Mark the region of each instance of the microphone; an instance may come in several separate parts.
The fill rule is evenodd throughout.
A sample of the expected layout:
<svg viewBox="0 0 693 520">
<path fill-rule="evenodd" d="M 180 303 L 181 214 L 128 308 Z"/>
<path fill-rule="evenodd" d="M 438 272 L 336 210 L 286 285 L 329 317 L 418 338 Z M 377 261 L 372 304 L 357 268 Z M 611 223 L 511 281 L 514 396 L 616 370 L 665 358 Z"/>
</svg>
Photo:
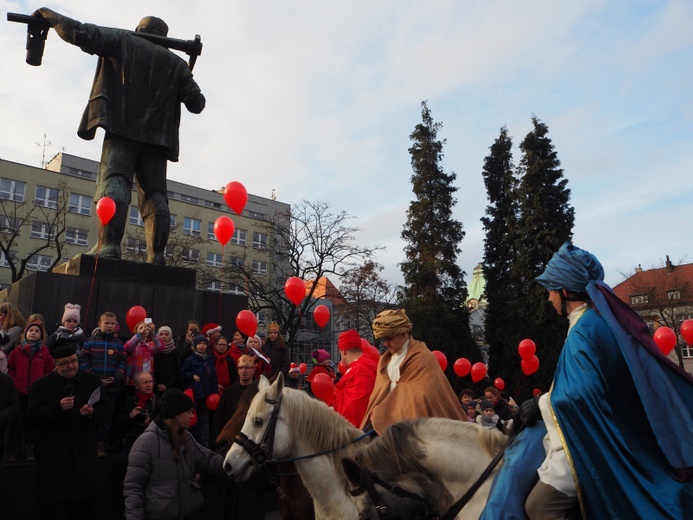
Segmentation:
<svg viewBox="0 0 693 520">
<path fill-rule="evenodd" d="M 64 389 L 64 393 L 65 397 L 73 397 L 75 392 L 75 386 L 69 383 L 65 385 Z"/>
</svg>

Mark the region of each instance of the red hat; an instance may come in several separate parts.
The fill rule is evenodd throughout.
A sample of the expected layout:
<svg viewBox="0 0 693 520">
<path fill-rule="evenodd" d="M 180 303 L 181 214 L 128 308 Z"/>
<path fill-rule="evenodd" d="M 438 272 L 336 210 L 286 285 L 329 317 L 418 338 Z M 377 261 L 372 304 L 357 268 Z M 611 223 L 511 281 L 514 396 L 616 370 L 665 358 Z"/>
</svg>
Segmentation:
<svg viewBox="0 0 693 520">
<path fill-rule="evenodd" d="M 358 349 L 363 351 L 362 346 L 362 341 L 360 336 L 355 329 L 351 329 L 339 335 L 338 344 L 339 351 L 343 351 L 351 349 Z"/>
<path fill-rule="evenodd" d="M 216 332 L 221 332 L 222 328 L 221 326 L 213 322 L 209 322 L 211 323 L 206 323 L 202 328 L 201 332 L 206 335 L 210 335 Z"/>
</svg>

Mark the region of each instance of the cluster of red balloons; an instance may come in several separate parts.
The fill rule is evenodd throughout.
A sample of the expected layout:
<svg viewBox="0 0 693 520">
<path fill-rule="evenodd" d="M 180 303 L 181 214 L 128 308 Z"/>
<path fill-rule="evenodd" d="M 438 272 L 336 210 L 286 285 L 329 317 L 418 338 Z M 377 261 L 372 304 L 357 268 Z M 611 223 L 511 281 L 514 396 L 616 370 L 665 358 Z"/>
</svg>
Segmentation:
<svg viewBox="0 0 693 520">
<path fill-rule="evenodd" d="M 661 326 L 654 332 L 653 339 L 659 348 L 665 356 L 673 350 L 677 343 L 677 335 L 670 327 Z M 693 344 L 693 319 L 690 319 L 683 321 L 679 329 L 681 335 L 686 343 L 689 345 Z"/>
<path fill-rule="evenodd" d="M 521 360 L 521 369 L 526 376 L 530 375 L 537 371 L 539 367 L 539 358 L 535 355 L 536 349 L 536 345 L 532 339 L 523 339 L 518 346 L 518 350 Z"/>
<path fill-rule="evenodd" d="M 481 362 L 477 362 L 473 366 L 467 358 L 458 358 L 453 365 L 454 372 L 459 377 L 464 377 L 471 373 L 471 378 L 474 383 L 481 381 L 487 374 L 487 368 L 485 364 Z"/>
<path fill-rule="evenodd" d="M 253 312 L 249 310 L 242 310 L 237 314 L 236 319 L 236 325 L 239 331 L 247 336 L 253 336 L 256 334 L 258 325 L 257 318 Z"/>
</svg>

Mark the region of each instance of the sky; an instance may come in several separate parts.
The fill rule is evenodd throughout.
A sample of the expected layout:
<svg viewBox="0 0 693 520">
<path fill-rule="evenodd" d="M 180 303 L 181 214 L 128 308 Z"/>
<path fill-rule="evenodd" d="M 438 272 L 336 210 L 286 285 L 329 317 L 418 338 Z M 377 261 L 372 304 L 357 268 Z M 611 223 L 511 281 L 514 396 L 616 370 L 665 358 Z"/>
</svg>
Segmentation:
<svg viewBox="0 0 693 520">
<path fill-rule="evenodd" d="M 519 147 L 535 115 L 547 125 L 568 184 L 575 213 L 574 244 L 595 253 L 605 267 L 607 284 L 616 285 L 638 267 L 660 267 L 668 254 L 673 264 L 693 262 L 686 219 L 693 208 L 693 59 L 693 1 L 589 0 L 578 2 L 532 1 L 298 0 L 228 1 L 120 0 L 116 3 L 79 0 L 59 0 L 47 7 L 83 22 L 133 29 L 142 17 L 156 14 L 168 23 L 170 37 L 188 40 L 199 34 L 204 46 L 193 73 L 208 102 L 199 116 L 182 111 L 180 163 L 169 163 L 170 179 L 215 190 L 234 180 L 242 182 L 250 193 L 294 204 L 304 200 L 327 202 L 333 210 L 349 212 L 360 244 L 384 247 L 376 256 L 387 282 L 400 284 L 404 244 L 400 236 L 411 200 L 410 134 L 421 120 L 421 102 L 426 100 L 434 120 L 443 124 L 438 138 L 445 139 L 443 169 L 456 174 L 457 200 L 453 216 L 463 224 L 466 233 L 458 260 L 469 283 L 473 267 L 483 259 L 484 231 L 480 221 L 488 202 L 481 172 L 490 147 L 505 125 L 515 145 L 514 163 L 521 161 Z M 0 159 L 37 166 L 60 151 L 98 161 L 103 133 L 91 141 L 81 140 L 75 133 L 89 94 L 97 60 L 49 32 L 42 67 L 25 64 L 25 26 L 4 21 L 0 26 Z M 31 14 L 40 4 L 0 0 L 0 11 Z"/>
</svg>

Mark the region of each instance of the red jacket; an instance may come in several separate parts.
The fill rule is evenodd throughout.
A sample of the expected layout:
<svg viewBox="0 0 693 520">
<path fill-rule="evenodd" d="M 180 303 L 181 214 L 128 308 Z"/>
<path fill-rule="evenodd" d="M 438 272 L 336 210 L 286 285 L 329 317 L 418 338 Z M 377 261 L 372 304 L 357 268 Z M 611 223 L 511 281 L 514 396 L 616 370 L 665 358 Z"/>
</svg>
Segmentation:
<svg viewBox="0 0 693 520">
<path fill-rule="evenodd" d="M 374 360 L 363 354 L 357 361 L 352 362 L 340 380 L 335 386 L 332 398 L 328 404 L 347 419 L 350 423 L 359 428 L 365 414 L 371 393 L 375 385 L 377 366 Z"/>
<path fill-rule="evenodd" d="M 29 388 L 35 381 L 53 371 L 53 359 L 46 346 L 42 344 L 33 356 L 29 354 L 31 345 L 27 341 L 15 347 L 10 354 L 8 361 L 8 372 L 14 382 L 18 395 L 29 395 Z"/>
</svg>

